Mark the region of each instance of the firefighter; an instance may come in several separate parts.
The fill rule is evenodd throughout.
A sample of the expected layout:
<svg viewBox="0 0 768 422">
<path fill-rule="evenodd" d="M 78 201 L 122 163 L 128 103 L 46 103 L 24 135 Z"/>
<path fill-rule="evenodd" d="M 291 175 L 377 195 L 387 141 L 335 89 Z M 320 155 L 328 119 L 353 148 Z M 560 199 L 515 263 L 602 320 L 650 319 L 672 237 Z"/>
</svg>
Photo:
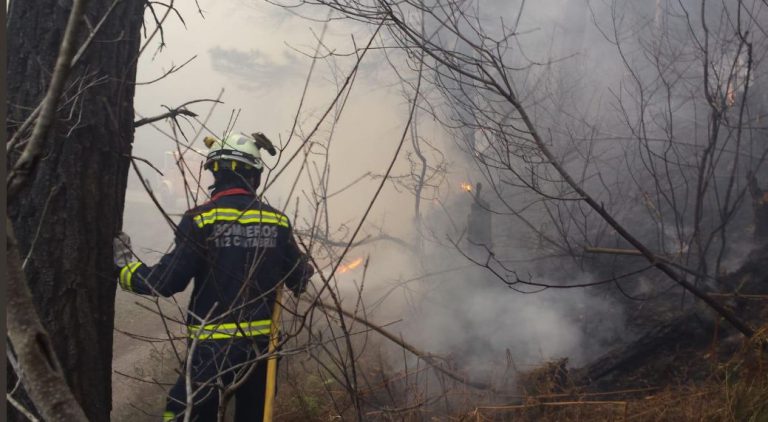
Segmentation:
<svg viewBox="0 0 768 422">
<path fill-rule="evenodd" d="M 115 241 L 115 262 L 119 269 L 119 283 L 123 290 L 145 295 L 170 296 L 185 289 L 191 279 L 195 280 L 186 318 L 188 341 L 188 348 L 193 350 L 177 381 L 169 392 L 163 421 L 181 421 L 187 409 L 187 389 L 192 392 L 191 421 L 216 421 L 220 388 L 240 384 L 235 393 L 235 421 L 260 421 L 264 412 L 266 373 L 266 359 L 258 359 L 268 348 L 272 309 L 276 300 L 276 286 L 282 281 L 297 296 L 303 292 L 314 270 L 296 244 L 288 217 L 259 200 L 254 190 L 259 186 L 263 165 L 259 150 L 265 139 L 274 156 L 274 148 L 264 136 L 258 133 L 251 136 L 231 134 L 220 140 L 206 136 L 206 144 L 210 149 L 204 167 L 213 173 L 214 181 L 210 201 L 186 212 L 177 226 L 174 249 L 152 267 L 134 259 L 130 250 L 130 239 L 122 232 Z M 186 385 L 187 374 L 192 379 L 191 387 Z"/>
</svg>

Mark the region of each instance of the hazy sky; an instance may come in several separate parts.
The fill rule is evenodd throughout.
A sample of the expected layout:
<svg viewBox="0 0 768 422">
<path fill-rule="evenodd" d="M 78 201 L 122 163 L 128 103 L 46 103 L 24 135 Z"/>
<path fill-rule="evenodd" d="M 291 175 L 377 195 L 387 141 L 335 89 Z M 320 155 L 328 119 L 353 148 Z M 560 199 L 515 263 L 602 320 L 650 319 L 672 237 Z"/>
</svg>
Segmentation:
<svg viewBox="0 0 768 422">
<path fill-rule="evenodd" d="M 216 107 L 208 126 L 219 135 L 223 132 L 233 110 L 241 110 L 235 129 L 246 133 L 262 131 L 275 141 L 287 139 L 298 105 L 303 85 L 311 64 L 309 56 L 315 50 L 317 37 L 323 32 L 323 24 L 296 15 L 315 14 L 321 20 L 327 13 L 324 9 L 303 7 L 293 13 L 264 1 L 254 0 L 199 0 L 202 17 L 193 1 L 176 1 L 186 26 L 172 15 L 165 25 L 166 48 L 156 54 L 157 41 L 148 47 L 139 64 L 138 82 L 154 80 L 173 65 L 180 65 L 192 57 L 198 56 L 181 70 L 154 84 L 138 86 L 135 110 L 145 116 L 158 114 L 165 111 L 160 105 L 175 106 L 194 99 L 215 98 L 223 88 L 223 104 Z M 401 136 L 408 113 L 408 106 L 395 75 L 380 51 L 372 51 L 366 56 L 343 114 L 333 135 L 331 189 L 344 186 L 367 172 L 383 173 Z M 353 57 L 339 57 L 332 60 L 318 61 L 299 122 L 304 132 L 309 131 L 335 95 L 336 89 L 354 63 Z M 562 15 L 574 15 L 574 4 L 582 5 L 582 0 L 546 0 L 526 7 L 521 26 L 528 41 L 550 38 L 553 33 L 575 17 L 563 20 Z M 373 28 L 342 21 L 334 21 L 326 28 L 324 44 L 336 53 L 347 54 L 353 50 L 353 40 L 358 47 L 366 43 Z M 173 146 L 172 142 L 149 126 L 137 130 L 135 154 L 156 157 Z M 517 1 L 490 1 L 482 3 L 486 16 L 504 15 L 507 22 L 517 16 Z M 450 161 L 449 171 L 453 174 L 449 188 L 458 191 L 458 180 L 466 179 L 471 171 L 462 159 Z M 436 144 L 451 145 L 444 135 L 426 119 L 419 128 L 420 134 Z M 368 184 L 336 198 L 335 202 L 368 201 L 373 184 Z M 412 207 L 412 198 L 397 196 L 388 188 L 378 212 L 386 212 L 388 202 L 405 201 Z M 277 202 L 293 177 L 286 177 L 268 196 Z M 361 210 L 353 207 L 340 207 L 341 220 L 354 217 Z M 530 57 L 545 59 L 550 53 L 545 49 L 529 49 Z M 198 104 L 189 107 L 203 117 L 208 112 L 209 104 Z M 395 172 L 401 174 L 408 169 L 404 151 Z M 315 139 L 327 139 L 328 134 L 321 131 Z M 403 202 L 392 208 L 402 214 Z M 331 72 L 331 65 L 338 66 L 339 72 Z"/>
<path fill-rule="evenodd" d="M 266 2 L 245 0 L 227 1 L 201 0 L 202 18 L 192 1 L 176 2 L 187 26 L 171 16 L 165 26 L 166 48 L 155 54 L 157 44 L 151 45 L 139 63 L 138 82 L 153 80 L 173 65 L 179 65 L 196 55 L 196 59 L 179 71 L 156 83 L 139 86 L 136 97 L 136 110 L 144 116 L 155 115 L 165 111 L 160 105 L 175 106 L 194 99 L 215 98 L 223 88 L 223 104 L 217 107 L 208 124 L 215 133 L 223 132 L 233 110 L 241 110 L 234 130 L 245 132 L 262 131 L 277 143 L 288 138 L 311 61 L 307 55 L 314 51 L 317 37 L 323 31 L 323 24 L 298 17 Z M 361 71 L 333 138 L 331 189 L 344 186 L 369 171 L 383 173 L 397 145 L 407 116 L 407 107 L 394 80 L 382 81 L 375 78 L 391 78 L 390 73 L 368 64 Z M 318 61 L 300 121 L 303 132 L 309 131 L 335 95 L 335 89 L 353 64 L 352 58 L 340 58 L 335 62 L 342 72 L 333 76 L 328 61 Z M 353 34 L 357 45 L 365 44 L 371 31 L 339 22 L 328 26 L 325 37 L 325 43 L 343 53 L 351 51 Z M 150 126 L 137 130 L 134 153 L 156 157 L 160 151 L 172 149 L 173 143 Z M 370 184 L 351 191 L 348 196 L 340 195 L 335 201 L 367 203 L 372 193 Z M 273 201 L 282 201 L 294 177 L 284 177 L 267 196 Z M 359 215 L 361 207 L 338 207 L 340 221 Z M 189 108 L 203 117 L 208 112 L 209 104 L 197 104 Z M 383 63 L 381 55 L 371 54 L 367 59 Z M 328 134 L 321 131 L 315 139 L 327 139 Z M 169 125 L 162 123 L 160 127 L 167 131 Z M 275 162 L 267 156 L 267 164 Z"/>
</svg>

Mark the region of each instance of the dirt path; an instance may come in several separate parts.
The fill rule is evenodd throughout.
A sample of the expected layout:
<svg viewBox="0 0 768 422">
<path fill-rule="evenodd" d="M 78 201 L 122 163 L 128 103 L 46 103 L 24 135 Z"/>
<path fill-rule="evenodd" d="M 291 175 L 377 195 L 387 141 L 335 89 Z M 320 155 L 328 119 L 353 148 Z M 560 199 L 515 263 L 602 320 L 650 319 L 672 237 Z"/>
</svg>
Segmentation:
<svg viewBox="0 0 768 422">
<path fill-rule="evenodd" d="M 113 398 L 112 421 L 158 421 L 163 410 L 167 388 L 175 381 L 178 362 L 160 317 L 154 313 L 140 307 L 136 303 L 141 303 L 147 306 L 154 306 L 151 302 L 131 294 L 119 292 L 116 302 L 116 330 L 114 338 L 113 374 L 112 378 Z M 172 336 L 183 333 L 179 324 L 169 323 Z M 160 306 L 167 312 L 173 314 L 175 310 L 168 304 L 164 304 Z M 125 332 L 144 337 L 158 339 L 149 341 L 135 338 Z"/>
<path fill-rule="evenodd" d="M 161 420 L 168 384 L 173 383 L 177 376 L 178 361 L 161 318 L 152 299 L 117 290 L 115 308 L 115 330 L 113 344 L 113 374 L 112 378 L 113 400 L 112 420 L 118 422 L 137 422 Z M 161 215 L 148 199 L 138 194 L 127 194 L 124 231 L 131 236 L 134 249 L 141 259 L 150 264 L 156 262 L 172 243 L 172 230 L 163 220 Z M 178 305 L 167 299 L 161 299 L 160 310 L 174 319 L 183 319 L 180 308 L 186 308 L 189 290 L 175 296 Z M 168 321 L 171 335 L 183 335 L 183 329 L 181 325 Z M 149 341 L 132 336 L 127 333 L 145 338 L 158 339 Z"/>
</svg>

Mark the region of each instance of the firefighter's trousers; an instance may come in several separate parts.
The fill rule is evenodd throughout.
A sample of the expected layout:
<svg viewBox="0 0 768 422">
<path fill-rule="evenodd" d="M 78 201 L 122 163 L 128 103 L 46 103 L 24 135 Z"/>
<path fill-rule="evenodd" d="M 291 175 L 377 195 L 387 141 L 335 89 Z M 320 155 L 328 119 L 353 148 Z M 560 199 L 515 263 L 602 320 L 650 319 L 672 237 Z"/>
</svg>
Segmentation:
<svg viewBox="0 0 768 422">
<path fill-rule="evenodd" d="M 266 384 L 267 359 L 256 359 L 267 350 L 267 335 L 249 338 L 199 341 L 195 344 L 190 367 L 185 369 L 169 392 L 163 421 L 183 421 L 185 413 L 189 407 L 187 393 L 187 375 L 192 379 L 191 394 L 191 421 L 204 422 L 216 422 L 220 401 L 220 396 L 224 388 L 229 387 L 247 377 L 235 391 L 235 422 L 257 422 L 263 419 Z"/>
</svg>

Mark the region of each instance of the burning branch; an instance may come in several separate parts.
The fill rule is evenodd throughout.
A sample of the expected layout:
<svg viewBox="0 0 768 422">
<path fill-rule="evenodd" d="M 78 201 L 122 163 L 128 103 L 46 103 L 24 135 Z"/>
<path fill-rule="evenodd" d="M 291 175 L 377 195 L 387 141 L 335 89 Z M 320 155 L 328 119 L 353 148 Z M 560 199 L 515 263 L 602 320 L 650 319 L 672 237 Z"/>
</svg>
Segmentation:
<svg viewBox="0 0 768 422">
<path fill-rule="evenodd" d="M 360 266 L 363 262 L 363 258 L 359 257 L 353 261 L 348 264 L 344 264 L 340 266 L 337 272 L 337 273 L 342 274 L 354 269 Z"/>
</svg>

